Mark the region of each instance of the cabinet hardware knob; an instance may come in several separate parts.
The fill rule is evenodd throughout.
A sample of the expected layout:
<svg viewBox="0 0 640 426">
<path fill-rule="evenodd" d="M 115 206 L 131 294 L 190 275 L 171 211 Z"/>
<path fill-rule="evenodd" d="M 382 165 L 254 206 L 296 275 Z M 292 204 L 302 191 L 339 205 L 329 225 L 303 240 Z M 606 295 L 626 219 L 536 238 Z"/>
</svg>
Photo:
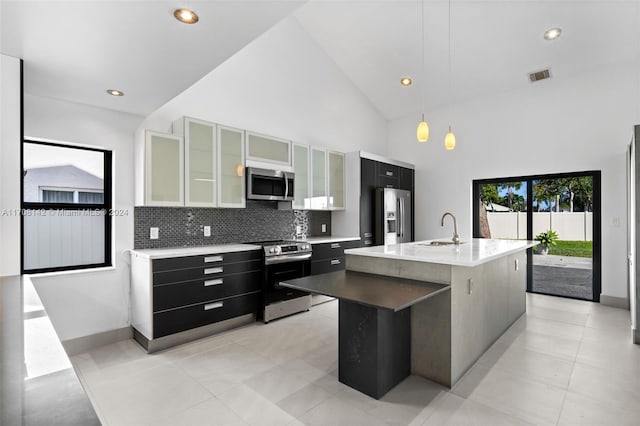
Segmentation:
<svg viewBox="0 0 640 426">
<path fill-rule="evenodd" d="M 207 304 L 204 305 L 204 309 L 205 311 L 209 310 L 216 309 L 220 308 L 224 306 L 224 304 L 221 300 L 220 302 L 216 302 Z"/>
<path fill-rule="evenodd" d="M 223 256 L 219 255 L 221 256 L 209 256 L 204 258 L 204 262 L 207 263 L 218 262 L 223 261 Z"/>
<path fill-rule="evenodd" d="M 221 278 L 218 279 L 208 280 L 204 282 L 204 287 L 211 286 L 219 285 L 223 284 L 223 279 Z"/>
<path fill-rule="evenodd" d="M 223 271 L 223 267 L 217 267 L 215 268 L 207 268 L 204 270 L 204 274 L 222 273 Z"/>
</svg>

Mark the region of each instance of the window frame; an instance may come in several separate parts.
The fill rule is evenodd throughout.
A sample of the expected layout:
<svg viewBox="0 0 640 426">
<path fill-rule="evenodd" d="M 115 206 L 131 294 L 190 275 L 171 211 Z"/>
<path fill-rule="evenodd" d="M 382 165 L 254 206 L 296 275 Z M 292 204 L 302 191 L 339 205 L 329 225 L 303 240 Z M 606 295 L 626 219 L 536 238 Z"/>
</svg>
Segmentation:
<svg viewBox="0 0 640 426">
<path fill-rule="evenodd" d="M 32 269 L 25 269 L 24 264 L 25 255 L 24 250 L 24 214 L 21 215 L 21 274 L 31 274 L 80 270 L 88 270 L 113 266 L 112 261 L 112 187 L 112 151 L 101 148 L 77 145 L 70 143 L 48 141 L 31 138 L 23 138 L 21 145 L 21 175 L 20 182 L 21 206 L 23 214 L 26 210 L 66 210 L 70 211 L 85 210 L 104 211 L 104 255 L 104 262 L 100 263 L 73 265 Z M 99 152 L 104 155 L 103 185 L 104 202 L 100 204 L 27 202 L 24 201 L 24 147 L 26 143 Z"/>
</svg>

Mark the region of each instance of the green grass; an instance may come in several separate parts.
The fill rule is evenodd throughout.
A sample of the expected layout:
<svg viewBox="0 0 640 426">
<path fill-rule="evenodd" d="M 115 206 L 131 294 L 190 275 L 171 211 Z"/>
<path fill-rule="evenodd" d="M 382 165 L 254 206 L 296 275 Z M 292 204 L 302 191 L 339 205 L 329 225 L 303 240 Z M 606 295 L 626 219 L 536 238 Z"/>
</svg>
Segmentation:
<svg viewBox="0 0 640 426">
<path fill-rule="evenodd" d="M 556 246 L 550 246 L 548 254 L 552 255 L 569 256 L 592 258 L 592 241 L 564 241 L 558 240 L 556 242 Z"/>
</svg>

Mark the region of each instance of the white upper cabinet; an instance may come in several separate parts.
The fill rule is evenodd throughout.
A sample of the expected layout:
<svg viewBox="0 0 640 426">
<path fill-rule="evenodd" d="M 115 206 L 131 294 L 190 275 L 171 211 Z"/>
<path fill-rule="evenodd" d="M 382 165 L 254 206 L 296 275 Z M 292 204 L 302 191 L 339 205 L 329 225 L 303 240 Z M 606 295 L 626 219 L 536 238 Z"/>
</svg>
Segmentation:
<svg viewBox="0 0 640 426">
<path fill-rule="evenodd" d="M 185 148 L 185 205 L 196 207 L 216 207 L 216 196 L 217 186 L 216 182 L 217 172 L 216 125 L 205 121 L 185 117 L 174 124 L 174 132 L 180 133 L 184 132 Z"/>
<path fill-rule="evenodd" d="M 245 150 L 244 131 L 220 125 L 217 125 L 218 154 L 218 207 L 225 207 L 244 208 L 246 205 L 245 192 Z"/>
<path fill-rule="evenodd" d="M 345 208 L 345 158 L 343 153 L 332 151 L 328 151 L 327 155 L 328 155 L 328 206 L 330 210 L 340 210 Z"/>
<path fill-rule="evenodd" d="M 294 199 L 292 203 L 292 209 L 310 209 L 311 203 L 309 185 L 310 181 L 309 179 L 310 171 L 309 156 L 310 151 L 309 146 L 297 144 L 292 144 L 293 156 L 293 168 L 295 176 Z"/>
<path fill-rule="evenodd" d="M 327 154 L 325 149 L 311 147 L 311 199 L 310 208 L 316 210 L 323 210 L 328 208 L 327 185 Z"/>
<path fill-rule="evenodd" d="M 291 165 L 291 142 L 289 141 L 246 131 L 246 159 L 250 161 L 255 161 L 284 167 L 290 169 Z"/>
<path fill-rule="evenodd" d="M 184 205 L 184 194 L 183 190 L 184 184 L 183 138 L 179 136 L 146 130 L 145 135 L 145 168 L 144 197 L 145 205 L 152 206 L 179 206 Z"/>
</svg>

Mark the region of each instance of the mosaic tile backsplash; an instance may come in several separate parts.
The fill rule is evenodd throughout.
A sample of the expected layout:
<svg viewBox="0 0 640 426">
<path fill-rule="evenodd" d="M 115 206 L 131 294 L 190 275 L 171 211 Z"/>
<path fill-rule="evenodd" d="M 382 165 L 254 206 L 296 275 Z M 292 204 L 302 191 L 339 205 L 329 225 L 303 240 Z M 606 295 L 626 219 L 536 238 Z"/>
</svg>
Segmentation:
<svg viewBox="0 0 640 426">
<path fill-rule="evenodd" d="M 194 246 L 230 243 L 235 243 L 296 238 L 296 225 L 300 225 L 302 235 L 313 236 L 320 228 L 322 223 L 327 224 L 327 233 L 322 235 L 331 235 L 331 211 L 278 210 L 276 202 L 258 201 L 247 200 L 247 207 L 243 209 L 229 209 L 174 207 L 135 207 L 134 214 L 135 230 L 134 245 L 136 249 Z M 159 227 L 159 240 L 150 240 L 149 234 L 149 227 Z M 204 237 L 204 228 L 211 225 L 211 237 Z"/>
</svg>

